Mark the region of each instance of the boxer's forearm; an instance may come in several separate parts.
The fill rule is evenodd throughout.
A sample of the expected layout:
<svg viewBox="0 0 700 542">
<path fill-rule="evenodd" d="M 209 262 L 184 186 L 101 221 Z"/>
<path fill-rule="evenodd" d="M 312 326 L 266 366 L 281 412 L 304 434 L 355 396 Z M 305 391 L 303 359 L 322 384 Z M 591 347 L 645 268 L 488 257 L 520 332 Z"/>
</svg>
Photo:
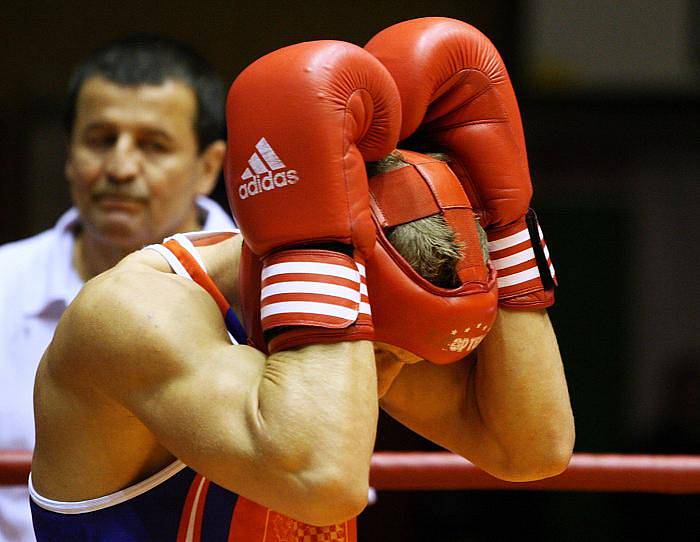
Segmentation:
<svg viewBox="0 0 700 542">
<path fill-rule="evenodd" d="M 542 311 L 513 311 L 501 308 L 495 325 L 478 350 L 477 362 L 472 366 L 467 399 L 471 415 L 479 418 L 485 438 L 491 440 L 500 453 L 494 454 L 490 468 L 494 474 L 514 480 L 539 478 L 555 474 L 566 466 L 573 446 L 574 426 L 566 382 L 556 339 L 546 312 Z"/>
<path fill-rule="evenodd" d="M 256 413 L 258 426 L 268 439 L 283 451 L 280 460 L 292 462 L 291 468 L 321 459 L 330 460 L 340 468 L 353 468 L 358 464 L 368 467 L 375 436 L 377 413 L 376 373 L 372 345 L 369 341 L 354 341 L 332 344 L 312 345 L 271 355 L 267 360 L 258 393 L 259 405 Z"/>
<path fill-rule="evenodd" d="M 372 344 L 366 340 L 333 344 L 313 345 L 268 356 L 255 398 L 247 412 L 248 424 L 256 440 L 256 448 L 270 468 L 277 470 L 300 495 L 306 494 L 305 503 L 300 503 L 307 520 L 323 523 L 340 520 L 336 515 L 358 514 L 366 499 L 370 461 L 373 447 L 377 420 L 377 385 Z M 309 518 L 308 512 L 316 506 L 317 518 Z M 324 519 L 325 512 L 332 514 Z"/>
</svg>

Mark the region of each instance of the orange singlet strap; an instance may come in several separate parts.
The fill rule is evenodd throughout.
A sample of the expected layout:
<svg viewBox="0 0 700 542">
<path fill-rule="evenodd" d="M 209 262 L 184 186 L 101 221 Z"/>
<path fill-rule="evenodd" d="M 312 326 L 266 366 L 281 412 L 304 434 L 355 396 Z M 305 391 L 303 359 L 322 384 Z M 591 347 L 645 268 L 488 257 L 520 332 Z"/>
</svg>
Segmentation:
<svg viewBox="0 0 700 542">
<path fill-rule="evenodd" d="M 217 304 L 224 317 L 230 308 L 230 304 L 207 273 L 201 267 L 189 252 L 184 248 L 175 240 L 170 240 L 164 243 L 164 244 L 178 259 L 194 281 L 206 290 L 210 294 Z"/>
</svg>

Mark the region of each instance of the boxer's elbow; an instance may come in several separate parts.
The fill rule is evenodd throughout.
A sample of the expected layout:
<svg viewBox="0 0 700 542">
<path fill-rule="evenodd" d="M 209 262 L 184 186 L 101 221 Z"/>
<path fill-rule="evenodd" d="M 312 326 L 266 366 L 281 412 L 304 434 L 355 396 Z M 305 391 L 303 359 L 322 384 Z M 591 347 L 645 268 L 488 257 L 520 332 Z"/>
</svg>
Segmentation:
<svg viewBox="0 0 700 542">
<path fill-rule="evenodd" d="M 496 468 L 497 472 L 491 473 L 502 479 L 515 482 L 524 482 L 547 478 L 561 474 L 568 466 L 573 453 L 574 437 L 573 425 L 570 429 L 566 428 L 543 437 L 531 439 L 521 447 L 516 447 L 506 454 L 505 460 Z"/>
<path fill-rule="evenodd" d="M 541 453 L 536 455 L 532 455 L 524 460 L 517 460 L 510 463 L 509 468 L 506 474 L 503 478 L 510 481 L 519 482 L 533 481 L 556 476 L 565 471 L 569 464 L 572 455 L 570 450 L 562 448 L 549 450 L 545 453 Z"/>
<path fill-rule="evenodd" d="M 573 454 L 573 450 L 575 442 L 575 428 L 573 416 L 570 410 L 567 410 L 565 415 L 563 415 L 561 420 L 546 433 L 540 446 L 540 460 L 543 465 L 539 478 L 546 478 L 560 474 L 567 469 Z"/>
<path fill-rule="evenodd" d="M 290 446 L 285 450 L 266 454 L 266 473 L 274 473 L 277 480 L 283 481 L 285 506 L 284 513 L 298 520 L 314 525 L 326 525 L 342 522 L 358 515 L 366 507 L 369 488 L 369 469 L 371 454 L 371 448 L 364 453 L 354 449 L 352 453 L 346 453 L 336 446 L 325 446 L 316 440 L 315 445 L 309 448 L 302 445 Z"/>
<path fill-rule="evenodd" d="M 368 492 L 368 472 L 362 473 L 349 472 L 344 469 L 335 467 L 326 467 L 313 473 L 305 473 L 302 493 L 300 501 L 304 503 L 303 510 L 300 510 L 299 519 L 312 525 L 320 526 L 341 523 L 355 517 L 360 514 L 367 504 Z"/>
</svg>

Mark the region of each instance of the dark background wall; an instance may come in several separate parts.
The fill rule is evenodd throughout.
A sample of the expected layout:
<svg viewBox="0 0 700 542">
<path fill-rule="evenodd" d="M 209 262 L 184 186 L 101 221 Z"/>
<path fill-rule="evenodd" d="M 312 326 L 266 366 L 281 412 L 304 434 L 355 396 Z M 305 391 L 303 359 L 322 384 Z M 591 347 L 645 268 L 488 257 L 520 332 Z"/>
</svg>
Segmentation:
<svg viewBox="0 0 700 542">
<path fill-rule="evenodd" d="M 63 174 L 64 140 L 59 121 L 70 68 L 89 51 L 105 41 L 131 31 L 161 32 L 189 42 L 212 61 L 228 84 L 256 57 L 294 42 L 329 38 L 363 44 L 377 31 L 399 20 L 431 15 L 450 16 L 471 23 L 491 38 L 503 55 L 520 99 L 535 189 L 535 201 L 560 279 L 557 304 L 550 312 L 559 336 L 577 422 L 577 452 L 700 453 L 700 293 L 696 276 L 700 191 L 700 47 L 698 7 L 692 0 L 592 0 L 472 1 L 446 0 L 390 2 L 149 2 L 125 0 L 101 3 L 84 1 L 4 3 L 0 10 L 0 243 L 28 236 L 49 227 L 70 203 Z M 380 493 L 378 502 L 364 513 L 360 522 L 362 540 L 508 540 L 516 536 L 546 540 L 625 540 L 642 533 L 668 536 L 673 525 L 686 534 L 698 531 L 698 497 L 569 493 L 497 492 Z M 428 449 L 432 446 L 382 417 L 377 449 Z M 223 203 L 223 189 L 214 194 Z"/>
</svg>

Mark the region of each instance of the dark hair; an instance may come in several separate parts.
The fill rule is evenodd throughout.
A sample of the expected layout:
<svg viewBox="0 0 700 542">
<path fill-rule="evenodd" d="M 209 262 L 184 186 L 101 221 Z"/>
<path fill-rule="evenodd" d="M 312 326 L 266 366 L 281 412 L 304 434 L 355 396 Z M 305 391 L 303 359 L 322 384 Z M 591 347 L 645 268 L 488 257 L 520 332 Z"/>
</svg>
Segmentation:
<svg viewBox="0 0 700 542">
<path fill-rule="evenodd" d="M 193 49 L 174 39 L 150 34 L 133 34 L 106 44 L 93 52 L 75 69 L 69 82 L 67 103 L 64 116 L 64 127 L 71 134 L 75 118 L 78 95 L 84 82 L 91 77 L 100 76 L 114 83 L 130 86 L 144 84 L 159 85 L 170 79 L 181 81 L 191 87 L 196 96 L 197 106 L 195 128 L 200 152 L 216 139 L 225 139 L 224 102 L 224 91 L 222 82 L 209 63 Z"/>
</svg>

